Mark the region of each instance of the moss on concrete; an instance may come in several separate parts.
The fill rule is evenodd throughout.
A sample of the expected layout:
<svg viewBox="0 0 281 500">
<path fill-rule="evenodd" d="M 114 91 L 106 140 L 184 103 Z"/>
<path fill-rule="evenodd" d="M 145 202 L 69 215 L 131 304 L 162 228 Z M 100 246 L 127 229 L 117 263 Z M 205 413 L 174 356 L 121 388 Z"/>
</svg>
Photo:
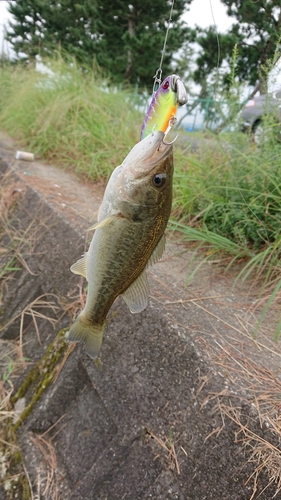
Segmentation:
<svg viewBox="0 0 281 500">
<path fill-rule="evenodd" d="M 43 356 L 39 361 L 32 369 L 24 380 L 14 396 L 11 398 L 11 402 L 15 404 L 17 400 L 25 396 L 28 390 L 32 388 L 32 396 L 24 411 L 21 414 L 19 419 L 13 427 L 16 431 L 22 423 L 32 411 L 34 405 L 39 399 L 42 394 L 51 383 L 54 377 L 56 367 L 66 349 L 68 342 L 65 338 L 65 334 L 68 330 L 68 328 L 63 328 L 57 335 L 53 342 L 49 346 Z"/>
<path fill-rule="evenodd" d="M 10 400 L 10 410 L 12 411 L 13 407 L 18 400 L 30 393 L 30 399 L 25 409 L 21 414 L 16 423 L 13 423 L 12 419 L 6 421 L 4 429 L 4 439 L 1 444 L 0 448 L 0 452 L 9 466 L 8 472 L 4 478 L 2 476 L 3 482 L 6 486 L 6 491 L 8 500 L 12 500 L 17 497 L 23 500 L 32 500 L 32 495 L 30 488 L 29 481 L 26 475 L 23 471 L 23 460 L 21 452 L 18 446 L 16 431 L 32 411 L 35 404 L 39 399 L 43 393 L 52 382 L 56 373 L 56 368 L 64 353 L 69 342 L 65 339 L 65 334 L 68 329 L 64 327 L 57 335 L 54 340 L 49 346 L 43 356 L 31 370 L 23 381 L 16 393 Z"/>
</svg>

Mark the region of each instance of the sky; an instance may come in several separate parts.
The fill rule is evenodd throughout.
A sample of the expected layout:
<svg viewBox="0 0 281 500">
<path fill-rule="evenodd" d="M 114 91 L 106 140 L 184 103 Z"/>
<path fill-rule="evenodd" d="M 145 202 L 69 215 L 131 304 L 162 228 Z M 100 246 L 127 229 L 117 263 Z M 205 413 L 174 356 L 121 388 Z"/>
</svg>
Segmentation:
<svg viewBox="0 0 281 500">
<path fill-rule="evenodd" d="M 4 27 L 7 23 L 9 17 L 9 13 L 7 12 L 7 8 L 8 2 L 6 1 L 0 0 L 0 53 L 5 52 L 3 53 L 7 53 L 7 43 L 3 41 L 4 35 Z"/>
<path fill-rule="evenodd" d="M 231 25 L 233 21 L 227 14 L 226 11 L 227 10 L 220 0 L 193 0 L 189 11 L 184 15 L 184 19 L 188 25 L 192 27 L 196 24 L 203 28 L 216 24 L 218 31 L 223 32 L 227 31 Z"/>
<path fill-rule="evenodd" d="M 184 19 L 191 28 L 196 24 L 204 28 L 208 26 L 216 24 L 218 31 L 222 32 L 227 31 L 231 23 L 231 19 L 227 16 L 225 7 L 220 0 L 193 0 L 189 11 L 184 15 Z M 0 0 L 0 54 L 4 50 L 7 54 L 7 42 L 3 43 L 4 26 L 6 25 L 10 15 L 7 10 L 8 1 Z"/>
</svg>

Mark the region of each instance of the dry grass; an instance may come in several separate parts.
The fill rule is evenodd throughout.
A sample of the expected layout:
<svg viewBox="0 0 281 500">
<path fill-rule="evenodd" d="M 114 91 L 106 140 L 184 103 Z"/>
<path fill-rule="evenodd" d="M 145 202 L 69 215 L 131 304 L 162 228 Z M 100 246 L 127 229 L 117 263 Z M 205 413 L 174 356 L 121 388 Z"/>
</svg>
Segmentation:
<svg viewBox="0 0 281 500">
<path fill-rule="evenodd" d="M 32 497 L 32 500 L 40 500 L 40 498 L 44 498 L 44 500 L 59 500 L 59 484 L 62 478 L 62 475 L 59 470 L 54 447 L 52 441 L 62 429 L 64 425 L 62 425 L 50 438 L 49 434 L 61 421 L 64 417 L 63 415 L 58 421 L 42 434 L 33 434 L 30 439 L 39 451 L 41 456 L 41 460 L 38 467 L 35 487 L 36 495 Z"/>
<path fill-rule="evenodd" d="M 29 257 L 34 251 L 35 244 L 45 231 L 49 230 L 50 221 L 43 217 L 36 217 L 32 214 L 26 214 L 30 221 L 26 228 L 22 228 L 15 215 L 16 204 L 20 196 L 24 193 L 25 189 L 20 181 L 16 181 L 12 171 L 8 170 L 1 178 L 0 187 L 0 306 L 3 301 L 2 299 L 10 281 L 14 279 L 14 272 L 25 268 L 31 276 L 35 274 L 27 262 Z"/>
<path fill-rule="evenodd" d="M 203 403 L 204 406 L 207 401 L 215 400 L 214 412 L 220 414 L 222 425 L 211 434 L 219 434 L 224 426 L 226 418 L 230 419 L 237 427 L 235 440 L 245 448 L 247 461 L 253 465 L 254 469 L 247 482 L 253 482 L 253 488 L 250 500 L 257 499 L 261 493 L 260 488 L 260 476 L 267 477 L 269 481 L 263 491 L 270 487 L 275 487 L 275 492 L 272 498 L 276 498 L 281 493 L 281 382 L 273 370 L 248 356 L 244 343 L 235 338 L 235 345 L 228 344 L 223 346 L 217 340 L 216 344 L 221 351 L 211 352 L 211 357 L 217 369 L 227 377 L 230 383 L 231 390 L 227 388 L 219 394 L 210 394 Z M 256 341 L 258 348 L 261 345 Z"/>
<path fill-rule="evenodd" d="M 74 289 L 70 291 L 65 299 L 60 299 L 61 306 L 65 313 L 68 313 L 73 320 L 84 308 L 86 303 L 86 290 L 82 287 L 85 287 L 85 280 L 81 276 L 80 284 Z M 78 287 L 78 292 L 77 290 Z"/>
<path fill-rule="evenodd" d="M 262 494 L 270 485 L 275 485 L 276 490 L 272 498 L 276 498 L 281 490 L 281 450 L 271 442 L 250 429 L 247 424 L 242 424 L 241 410 L 231 404 L 219 403 L 219 412 L 233 421 L 239 429 L 236 434 L 236 443 L 242 443 L 245 448 L 246 452 L 249 457 L 248 462 L 253 464 L 254 470 L 246 484 L 253 480 L 253 490 L 250 500 L 254 499 L 258 491 L 260 472 L 266 472 L 268 479 L 268 483 L 262 491 Z M 264 423 L 270 428 L 272 422 L 271 432 L 273 440 L 275 437 L 275 433 L 279 440 L 281 428 L 279 423 L 277 426 L 275 422 L 268 418 Z"/>
<path fill-rule="evenodd" d="M 7 419 L 13 419 L 15 415 L 15 412 L 11 405 L 10 401 L 14 388 L 11 376 L 16 374 L 22 367 L 23 360 L 20 357 L 20 352 L 17 343 L 14 341 L 10 341 L 0 340 L 0 410 L 0 424 Z M 1 435 L 1 427 L 0 429 L 0 437 Z"/>
<path fill-rule="evenodd" d="M 19 263 L 16 257 L 16 253 L 20 255 L 19 251 L 14 251 L 11 247 L 11 243 L 13 240 L 11 237 L 11 230 L 9 222 L 9 215 L 16 202 L 23 190 L 20 184 L 13 179 L 10 170 L 2 176 L 0 186 L 0 304 L 1 306 L 3 293 L 8 281 L 10 280 L 12 271 L 19 268 Z"/>
<path fill-rule="evenodd" d="M 19 338 L 19 346 L 20 356 L 23 360 L 23 347 L 24 325 L 24 321 L 26 316 L 30 316 L 32 318 L 39 344 L 41 344 L 40 334 L 37 321 L 41 319 L 48 321 L 54 328 L 59 319 L 57 313 L 62 310 L 58 304 L 58 300 L 52 300 L 59 298 L 54 294 L 43 294 L 43 295 L 36 297 L 36 299 L 23 308 L 23 310 L 16 315 L 7 323 L 0 329 L 0 333 L 5 327 L 5 329 L 13 323 L 20 317 Z M 45 299 L 50 297 L 50 301 Z M 46 313 L 46 314 L 42 312 L 43 309 Z"/>
<path fill-rule="evenodd" d="M 10 376 L 16 369 L 15 357 L 17 356 L 18 350 L 14 342 L 10 342 L 0 341 L 0 371 L 1 375 L 0 382 L 0 479 L 7 493 L 7 498 L 12 498 L 12 484 L 20 484 L 21 480 L 25 477 L 24 471 L 18 467 L 11 469 L 11 463 L 15 454 L 19 453 L 19 448 L 15 439 L 6 430 L 15 417 L 16 413 L 10 401 L 14 389 Z"/>
<path fill-rule="evenodd" d="M 147 429 L 146 430 L 147 434 L 156 441 L 156 442 L 166 453 L 168 458 L 169 464 L 169 468 L 172 470 L 176 469 L 178 475 L 180 475 L 180 469 L 174 442 L 172 440 L 170 437 L 165 437 L 165 441 L 161 438 L 155 435 L 151 430 Z M 155 455 L 155 461 L 159 456 L 160 455 Z"/>
<path fill-rule="evenodd" d="M 20 183 L 20 182 L 15 181 L 12 176 L 12 172 L 9 170 L 1 177 L 0 192 L 0 220 L 7 220 L 10 212 L 11 208 L 17 200 L 20 195 L 25 191 Z"/>
</svg>

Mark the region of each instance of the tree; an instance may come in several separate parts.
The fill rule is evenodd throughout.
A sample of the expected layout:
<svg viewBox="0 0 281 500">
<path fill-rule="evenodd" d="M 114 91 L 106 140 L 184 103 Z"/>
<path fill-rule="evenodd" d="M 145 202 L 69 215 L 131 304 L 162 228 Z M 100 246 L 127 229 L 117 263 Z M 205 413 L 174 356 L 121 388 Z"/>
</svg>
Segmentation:
<svg viewBox="0 0 281 500">
<path fill-rule="evenodd" d="M 9 11 L 15 19 L 10 23 L 6 38 L 12 45 L 18 57 L 33 61 L 37 55 L 46 56 L 51 56 L 54 50 L 59 48 L 75 56 L 78 61 L 88 63 L 92 61 L 95 51 L 95 42 L 94 35 L 96 32 L 95 26 L 96 12 L 96 4 L 91 0 L 84 0 L 79 3 L 72 0 L 51 0 L 47 2 L 46 0 L 21 0 L 9 4 Z"/>
<path fill-rule="evenodd" d="M 196 60 L 197 67 L 194 73 L 194 79 L 197 83 L 201 83 L 213 72 L 218 68 L 226 65 L 230 66 L 233 48 L 237 43 L 238 51 L 236 74 L 239 80 L 254 86 L 259 79 L 260 83 L 259 90 L 266 92 L 266 76 L 263 69 L 268 60 L 272 59 L 280 41 L 281 29 L 281 7 L 280 0 L 221 0 L 227 7 L 227 14 L 233 18 L 233 25 L 226 34 L 217 34 L 214 26 L 203 30 L 197 27 L 193 32 L 191 40 L 195 38 L 200 47 L 200 53 Z M 225 86 L 229 86 L 229 71 L 225 70 L 224 81 Z"/>
<path fill-rule="evenodd" d="M 99 4 L 99 11 L 98 15 L 99 31 L 103 35 L 98 44 L 97 60 L 101 66 L 107 68 L 116 80 L 123 79 L 133 83 L 137 82 L 141 85 L 151 84 L 152 78 L 159 65 L 171 7 L 171 3 L 164 0 L 133 0 L 129 3 L 123 0 L 102 0 Z M 184 11 L 191 0 L 176 0 L 172 18 L 171 28 L 169 32 L 167 47 L 163 61 L 163 74 L 167 75 L 172 71 L 171 66 L 174 55 L 181 47 L 187 35 L 188 29 L 180 19 Z"/>
<path fill-rule="evenodd" d="M 123 0 L 76 0 L 49 0 L 19 0 L 11 3 L 9 9 L 15 19 L 10 25 L 7 38 L 12 45 L 17 55 L 22 56 L 31 61 L 38 55 L 52 55 L 53 51 L 59 46 L 62 50 L 75 56 L 80 63 L 91 63 L 95 57 L 101 67 L 105 69 L 115 81 L 125 81 L 142 85 L 151 84 L 152 79 L 159 64 L 172 3 L 165 0 L 134 0 L 130 2 Z M 180 19 L 182 14 L 192 0 L 177 0 L 173 11 L 167 46 L 163 62 L 163 74 L 166 75 L 172 71 L 173 55 L 182 45 L 187 35 L 188 28 Z"/>
</svg>

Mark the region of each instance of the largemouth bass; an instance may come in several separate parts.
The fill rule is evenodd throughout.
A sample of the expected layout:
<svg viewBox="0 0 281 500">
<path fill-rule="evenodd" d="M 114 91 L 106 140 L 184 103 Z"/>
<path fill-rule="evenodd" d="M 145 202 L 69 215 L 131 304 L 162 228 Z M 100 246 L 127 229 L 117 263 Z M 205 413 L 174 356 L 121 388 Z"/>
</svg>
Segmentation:
<svg viewBox="0 0 281 500">
<path fill-rule="evenodd" d="M 155 130 L 165 132 L 167 135 L 167 130 L 169 127 L 170 121 L 176 121 L 176 114 L 178 107 L 187 103 L 187 93 L 184 84 L 178 75 L 173 74 L 166 77 L 160 85 L 158 89 L 154 94 L 144 120 L 141 131 L 141 140 Z"/>
<path fill-rule="evenodd" d="M 164 142 L 164 132 L 156 131 L 134 146 L 121 165 L 114 170 L 108 182 L 98 216 L 98 222 L 91 229 L 95 230 L 88 252 L 70 268 L 72 272 L 84 276 L 88 282 L 88 290 L 85 308 L 78 316 L 67 334 L 68 340 L 84 342 L 87 353 L 95 359 L 98 355 L 101 347 L 107 313 L 118 295 L 122 296 L 132 313 L 142 312 L 147 306 L 149 293 L 146 268 L 160 259 L 164 251 L 165 241 L 164 233 L 170 214 L 172 199 L 173 157 L 173 146 Z"/>
</svg>

